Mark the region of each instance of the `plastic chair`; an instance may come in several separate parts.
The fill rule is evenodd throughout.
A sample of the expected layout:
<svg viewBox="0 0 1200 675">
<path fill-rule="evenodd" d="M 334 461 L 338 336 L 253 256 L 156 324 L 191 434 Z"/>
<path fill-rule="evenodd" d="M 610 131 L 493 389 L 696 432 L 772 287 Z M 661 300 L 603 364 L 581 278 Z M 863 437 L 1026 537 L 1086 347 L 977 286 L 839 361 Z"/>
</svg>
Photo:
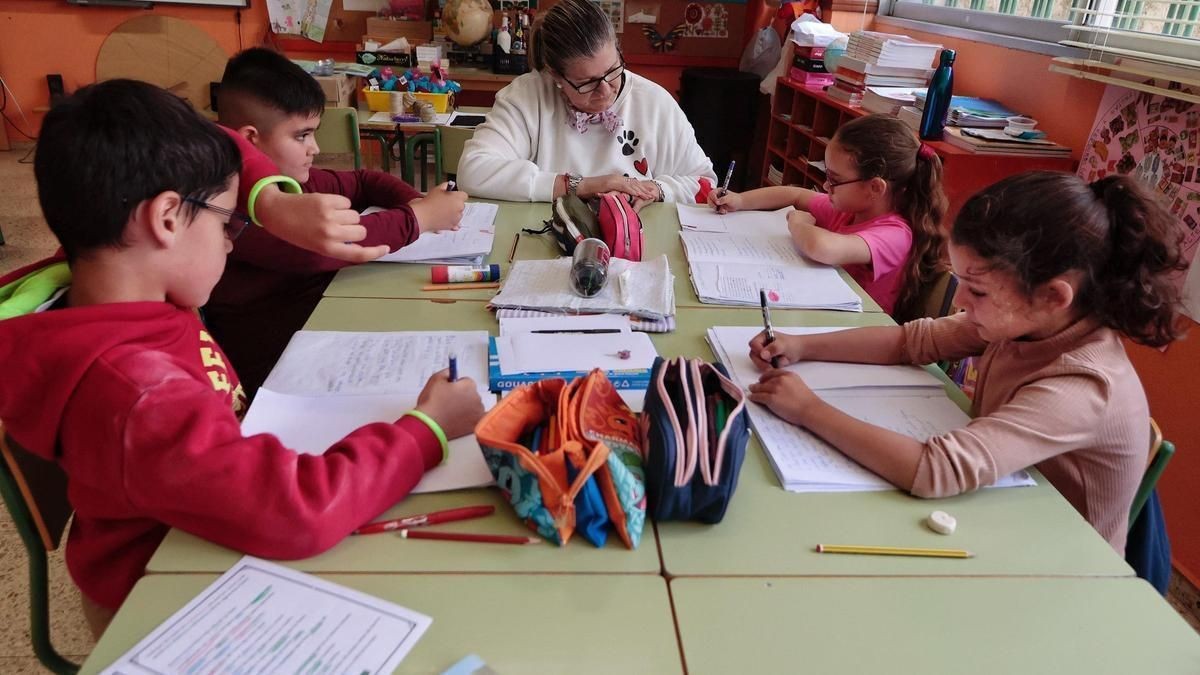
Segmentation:
<svg viewBox="0 0 1200 675">
<path fill-rule="evenodd" d="M 922 290 L 920 303 L 913 316 L 895 317 L 898 323 L 923 317 L 938 318 L 947 316 L 953 312 L 953 301 L 958 285 L 957 277 L 948 269 L 939 274 L 937 278 L 925 286 Z"/>
<path fill-rule="evenodd" d="M 315 133 L 315 138 L 322 154 L 352 154 L 354 159 L 354 169 L 362 169 L 362 160 L 357 109 L 348 107 L 327 107 L 322 114 L 320 125 Z"/>
<path fill-rule="evenodd" d="M 415 187 L 414 176 L 415 166 L 421 166 L 420 178 L 421 182 L 420 191 L 428 192 L 428 180 L 424 170 L 427 163 L 427 154 L 431 144 L 433 148 L 435 167 L 435 184 L 440 184 L 443 180 L 441 136 L 436 130 L 432 132 L 417 133 L 407 137 L 405 141 L 405 152 L 402 167 L 402 175 L 404 180 Z M 417 163 L 415 152 L 418 145 L 421 149 L 420 162 Z"/>
<path fill-rule="evenodd" d="M 1153 419 L 1151 419 L 1151 431 L 1149 461 L 1132 503 L 1129 522 L 1131 526 L 1137 519 L 1165 469 L 1167 464 L 1175 453 L 1176 449 L 1173 443 L 1164 439 L 1160 429 Z"/>
<path fill-rule="evenodd" d="M 474 133 L 474 128 L 468 127 L 438 126 L 438 132 L 441 136 L 442 168 L 445 173 L 451 175 L 457 175 L 459 162 L 466 142 L 472 138 Z"/>
<path fill-rule="evenodd" d="M 29 559 L 30 630 L 34 651 L 41 664 L 53 673 L 74 675 L 80 667 L 67 660 L 56 651 L 50 639 L 49 595 L 47 553 L 58 548 L 72 512 L 67 496 L 67 477 L 56 462 L 44 460 L 17 445 L 0 427 L 0 491 L 23 542 Z"/>
</svg>

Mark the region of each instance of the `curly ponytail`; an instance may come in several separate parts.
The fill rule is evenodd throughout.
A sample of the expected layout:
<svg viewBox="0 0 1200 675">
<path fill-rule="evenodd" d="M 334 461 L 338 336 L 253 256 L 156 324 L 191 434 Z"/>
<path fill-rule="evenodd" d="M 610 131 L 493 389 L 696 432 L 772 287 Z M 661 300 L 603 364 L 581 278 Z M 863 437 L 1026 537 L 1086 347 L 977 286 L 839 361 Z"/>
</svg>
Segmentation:
<svg viewBox="0 0 1200 675">
<path fill-rule="evenodd" d="M 1089 185 L 1073 174 L 1045 171 L 1035 171 L 1009 177 L 974 195 L 961 209 L 950 236 L 953 243 L 971 248 L 976 254 L 1014 275 L 1028 296 L 1036 287 L 1068 271 L 1077 270 L 1083 273 L 1074 306 L 1141 345 L 1162 346 L 1178 337 L 1174 321 L 1180 297 L 1170 274 L 1187 269 L 1179 251 L 1179 237 L 1172 235 L 1172 216 L 1134 180 L 1126 176 L 1110 176 Z"/>
<path fill-rule="evenodd" d="M 1178 337 L 1175 320 L 1180 298 L 1179 290 L 1170 273 L 1185 270 L 1187 266 L 1180 253 L 1178 237 L 1172 237 L 1172 216 L 1136 182 L 1127 176 L 1119 175 L 1105 178 L 1088 185 L 1108 214 L 1110 254 L 1096 277 L 1094 311 L 1103 323 L 1123 333 L 1136 342 L 1153 346 L 1165 345 Z"/>
</svg>

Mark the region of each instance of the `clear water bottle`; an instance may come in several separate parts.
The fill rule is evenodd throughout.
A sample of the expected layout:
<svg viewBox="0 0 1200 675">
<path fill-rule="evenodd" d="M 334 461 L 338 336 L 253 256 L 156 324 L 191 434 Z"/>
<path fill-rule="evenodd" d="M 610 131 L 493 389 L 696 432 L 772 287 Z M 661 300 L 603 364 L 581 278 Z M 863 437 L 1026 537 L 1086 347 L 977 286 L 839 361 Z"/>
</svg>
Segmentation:
<svg viewBox="0 0 1200 675">
<path fill-rule="evenodd" d="M 925 101 L 924 108 L 919 130 L 920 138 L 926 140 L 938 140 L 942 138 L 945 123 L 952 96 L 953 74 L 952 67 L 956 57 L 955 50 L 945 49 L 941 53 L 939 66 L 932 77 Z"/>
<path fill-rule="evenodd" d="M 607 245 L 601 240 L 593 238 L 587 238 L 576 245 L 573 256 L 573 260 L 570 272 L 570 285 L 574 292 L 583 297 L 592 297 L 598 294 L 604 287 L 607 281 L 610 256 L 610 251 Z"/>
</svg>

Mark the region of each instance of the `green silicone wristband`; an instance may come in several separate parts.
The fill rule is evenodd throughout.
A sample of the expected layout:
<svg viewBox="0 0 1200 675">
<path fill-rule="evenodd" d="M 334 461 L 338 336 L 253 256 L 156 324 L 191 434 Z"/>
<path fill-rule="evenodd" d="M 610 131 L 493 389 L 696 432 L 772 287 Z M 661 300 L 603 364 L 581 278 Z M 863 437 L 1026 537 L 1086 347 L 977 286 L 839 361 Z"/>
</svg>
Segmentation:
<svg viewBox="0 0 1200 675">
<path fill-rule="evenodd" d="M 411 416 L 423 422 L 434 434 L 440 442 L 443 454 L 442 457 L 442 463 L 444 463 L 448 457 L 448 441 L 444 432 L 438 424 L 431 417 L 420 411 L 415 409 L 405 413 L 405 416 Z"/>
<path fill-rule="evenodd" d="M 261 227 L 263 226 L 256 216 L 255 203 L 262 189 L 269 185 L 276 184 L 280 184 L 281 188 L 286 192 L 297 194 L 302 193 L 302 187 L 296 180 L 290 177 L 282 175 L 274 175 L 259 180 L 251 189 L 248 195 L 247 202 L 247 213 L 254 224 Z"/>
</svg>

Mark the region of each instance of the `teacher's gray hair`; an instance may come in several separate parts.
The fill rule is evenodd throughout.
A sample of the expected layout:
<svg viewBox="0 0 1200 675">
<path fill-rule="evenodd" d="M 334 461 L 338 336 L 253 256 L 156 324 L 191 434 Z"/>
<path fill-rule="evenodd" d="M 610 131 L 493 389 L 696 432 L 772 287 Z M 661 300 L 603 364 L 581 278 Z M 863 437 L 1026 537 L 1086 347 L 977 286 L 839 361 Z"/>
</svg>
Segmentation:
<svg viewBox="0 0 1200 675">
<path fill-rule="evenodd" d="M 589 0 L 564 0 L 555 5 L 539 20 L 534 32 L 531 48 L 533 67 L 541 72 L 547 68 L 561 75 L 567 62 L 573 59 L 592 56 L 609 43 L 615 43 L 615 34 L 610 19 L 597 4 Z"/>
</svg>

